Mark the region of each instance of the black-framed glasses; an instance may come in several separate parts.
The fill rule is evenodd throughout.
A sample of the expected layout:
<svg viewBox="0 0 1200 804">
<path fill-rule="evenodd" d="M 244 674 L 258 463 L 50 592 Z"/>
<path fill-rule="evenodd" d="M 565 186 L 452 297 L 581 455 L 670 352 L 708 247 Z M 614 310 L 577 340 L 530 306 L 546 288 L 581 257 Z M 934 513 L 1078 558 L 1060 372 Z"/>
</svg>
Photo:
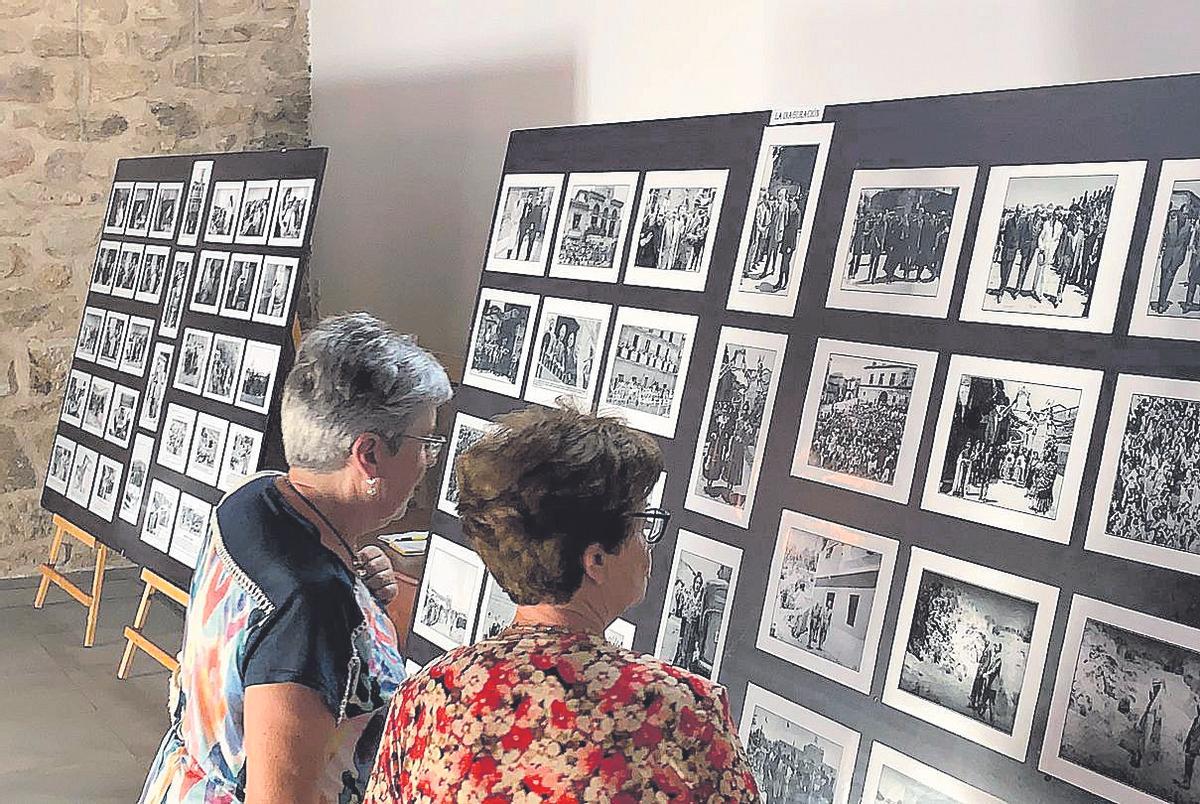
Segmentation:
<svg viewBox="0 0 1200 804">
<path fill-rule="evenodd" d="M 422 443 L 426 455 L 431 462 L 436 462 L 445 447 L 447 443 L 447 438 L 440 435 L 422 436 L 418 436 L 407 434 L 401 434 L 400 438 L 414 440 Z"/>
<path fill-rule="evenodd" d="M 643 539 L 648 545 L 652 545 L 660 541 L 665 534 L 668 525 L 671 518 L 671 512 L 662 508 L 650 508 L 643 511 L 628 514 L 630 518 L 643 520 L 642 531 Z"/>
</svg>

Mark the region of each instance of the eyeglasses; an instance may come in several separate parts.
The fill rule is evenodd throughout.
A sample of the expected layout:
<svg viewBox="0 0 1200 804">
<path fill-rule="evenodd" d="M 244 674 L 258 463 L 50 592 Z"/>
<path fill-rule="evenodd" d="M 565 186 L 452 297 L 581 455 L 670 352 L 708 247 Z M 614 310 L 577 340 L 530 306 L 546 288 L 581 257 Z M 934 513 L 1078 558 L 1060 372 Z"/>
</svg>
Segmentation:
<svg viewBox="0 0 1200 804">
<path fill-rule="evenodd" d="M 447 443 L 446 437 L 438 435 L 426 436 L 418 436 L 407 434 L 401 434 L 400 438 L 414 440 L 422 443 L 425 454 L 430 462 L 436 462 Z"/>
<path fill-rule="evenodd" d="M 644 511 L 627 514 L 631 518 L 644 520 L 642 527 L 642 535 L 644 540 L 648 545 L 652 545 L 660 541 L 664 535 L 672 515 L 668 510 L 661 508 L 649 508 Z"/>
</svg>

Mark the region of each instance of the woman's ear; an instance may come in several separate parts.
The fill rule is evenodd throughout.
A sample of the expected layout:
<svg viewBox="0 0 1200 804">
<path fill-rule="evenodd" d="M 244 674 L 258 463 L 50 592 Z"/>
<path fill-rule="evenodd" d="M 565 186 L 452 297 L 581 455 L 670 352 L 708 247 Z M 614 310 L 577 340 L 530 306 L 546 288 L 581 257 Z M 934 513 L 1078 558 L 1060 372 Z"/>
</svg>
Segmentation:
<svg viewBox="0 0 1200 804">
<path fill-rule="evenodd" d="M 608 568 L 606 561 L 609 557 L 601 546 L 597 544 L 592 544 L 585 549 L 583 556 L 583 567 L 585 575 L 598 583 L 602 583 L 607 580 Z"/>
<path fill-rule="evenodd" d="M 377 477 L 379 473 L 378 454 L 381 444 L 381 440 L 379 436 L 373 433 L 362 433 L 353 443 L 351 449 L 350 462 L 366 476 L 370 478 Z"/>
</svg>

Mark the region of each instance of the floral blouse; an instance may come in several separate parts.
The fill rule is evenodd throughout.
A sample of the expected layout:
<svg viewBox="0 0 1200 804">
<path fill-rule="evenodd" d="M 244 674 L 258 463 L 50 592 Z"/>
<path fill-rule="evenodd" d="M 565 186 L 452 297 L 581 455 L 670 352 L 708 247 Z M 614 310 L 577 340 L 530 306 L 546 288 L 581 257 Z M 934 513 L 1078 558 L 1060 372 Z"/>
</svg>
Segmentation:
<svg viewBox="0 0 1200 804">
<path fill-rule="evenodd" d="M 365 801 L 375 804 L 542 802 L 614 802 L 758 802 L 758 791 L 744 751 L 738 740 L 724 690 L 711 682 L 651 657 L 635 654 L 607 642 L 602 636 L 545 627 L 513 626 L 491 639 L 453 651 L 404 683 L 394 697 Z"/>
</svg>

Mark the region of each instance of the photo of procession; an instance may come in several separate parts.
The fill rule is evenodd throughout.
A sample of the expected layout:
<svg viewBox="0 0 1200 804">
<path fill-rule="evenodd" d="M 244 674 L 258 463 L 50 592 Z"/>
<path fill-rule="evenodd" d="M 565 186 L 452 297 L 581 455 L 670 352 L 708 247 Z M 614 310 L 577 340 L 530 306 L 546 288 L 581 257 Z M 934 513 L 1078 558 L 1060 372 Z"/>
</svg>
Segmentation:
<svg viewBox="0 0 1200 804">
<path fill-rule="evenodd" d="M 616 282 L 619 268 L 618 260 L 622 253 L 630 219 L 633 196 L 638 178 L 638 173 L 606 173 L 594 174 L 580 173 L 569 176 L 550 275 L 595 281 Z"/>
<path fill-rule="evenodd" d="M 712 244 L 719 218 L 727 171 L 668 171 L 647 173 L 643 186 L 625 280 L 628 284 L 702 291 L 707 280 Z"/>
<path fill-rule="evenodd" d="M 668 588 L 655 653 L 658 658 L 708 679 L 715 680 L 718 676 L 728 623 L 728 614 L 736 586 L 742 551 L 725 544 L 681 530 L 669 578 Z"/>
<path fill-rule="evenodd" d="M 470 347 L 464 382 L 515 397 L 519 395 L 521 379 L 532 335 L 531 329 L 533 313 L 537 305 L 537 296 L 485 289 L 481 296 L 480 306 Z"/>
<path fill-rule="evenodd" d="M 494 270 L 542 276 L 546 259 L 546 242 L 553 229 L 562 179 L 562 175 L 506 175 L 502 188 L 489 250 L 487 270 Z"/>
<path fill-rule="evenodd" d="M 557 404 L 563 397 L 576 399 L 583 407 L 590 409 L 595 395 L 595 384 L 611 309 L 608 305 L 549 298 L 544 303 L 536 339 L 530 378 L 525 395 L 527 400 L 544 404 Z"/>
</svg>

